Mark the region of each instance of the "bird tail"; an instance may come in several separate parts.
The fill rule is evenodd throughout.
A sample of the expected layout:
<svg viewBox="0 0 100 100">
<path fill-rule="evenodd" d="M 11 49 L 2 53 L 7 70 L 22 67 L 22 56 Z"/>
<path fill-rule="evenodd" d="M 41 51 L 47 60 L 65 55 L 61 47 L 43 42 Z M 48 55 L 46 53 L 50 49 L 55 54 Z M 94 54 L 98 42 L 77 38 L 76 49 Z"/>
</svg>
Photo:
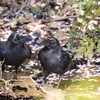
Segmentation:
<svg viewBox="0 0 100 100">
<path fill-rule="evenodd" d="M 71 69 L 79 69 L 79 67 L 77 67 L 77 64 L 75 60 L 72 60 L 72 64 Z"/>
</svg>

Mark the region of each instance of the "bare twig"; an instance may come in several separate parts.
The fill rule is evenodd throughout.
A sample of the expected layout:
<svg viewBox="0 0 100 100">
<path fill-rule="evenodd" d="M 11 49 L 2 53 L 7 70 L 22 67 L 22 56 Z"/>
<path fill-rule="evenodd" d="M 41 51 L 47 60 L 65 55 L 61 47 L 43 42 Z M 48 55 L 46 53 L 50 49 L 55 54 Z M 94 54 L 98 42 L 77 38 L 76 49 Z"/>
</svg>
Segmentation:
<svg viewBox="0 0 100 100">
<path fill-rule="evenodd" d="M 39 20 L 31 19 L 26 20 L 28 19 L 24 20 L 19 20 L 19 22 L 24 23 L 35 22 L 37 22 Z"/>
<path fill-rule="evenodd" d="M 47 20 L 44 19 L 43 18 L 41 22 L 45 22 L 46 23 L 55 21 L 59 21 L 64 20 L 70 18 L 77 18 L 79 16 L 77 15 L 73 16 L 69 16 L 60 18 Z M 37 22 L 39 20 L 31 19 L 22 20 L 20 18 L 19 22 L 22 23 Z M 0 27 L 5 27 L 9 26 L 14 22 L 9 22 L 11 23 L 7 23 L 4 25 Z M 19 11 L 15 18 L 17 18 L 19 13 L 20 13 Z M 22 10 L 21 8 L 20 11 Z M 28 0 L 26 0 L 26 1 L 27 1 Z"/>
<path fill-rule="evenodd" d="M 12 13 L 13 7 L 11 6 L 9 13 L 7 17 L 8 19 L 11 13 Z"/>
<path fill-rule="evenodd" d="M 20 12 L 21 12 L 28 0 L 26 0 L 21 7 L 19 11 L 18 11 L 16 16 L 15 19 L 17 18 Z"/>
<path fill-rule="evenodd" d="M 59 18 L 47 20 L 43 19 L 42 20 L 41 22 L 45 22 L 46 23 L 56 21 L 64 20 L 70 18 L 76 18 L 80 16 L 76 15 L 74 16 L 70 16 Z M 36 20 L 32 19 L 28 19 L 30 20 L 19 20 L 19 22 L 24 22 L 22 23 L 31 22 L 36 22 Z"/>
<path fill-rule="evenodd" d="M 47 20 L 43 19 L 42 21 L 44 22 L 48 22 L 57 21 L 64 20 L 70 18 L 76 18 L 80 16 L 76 15 L 74 16 L 68 16 L 60 18 L 53 19 Z"/>
</svg>

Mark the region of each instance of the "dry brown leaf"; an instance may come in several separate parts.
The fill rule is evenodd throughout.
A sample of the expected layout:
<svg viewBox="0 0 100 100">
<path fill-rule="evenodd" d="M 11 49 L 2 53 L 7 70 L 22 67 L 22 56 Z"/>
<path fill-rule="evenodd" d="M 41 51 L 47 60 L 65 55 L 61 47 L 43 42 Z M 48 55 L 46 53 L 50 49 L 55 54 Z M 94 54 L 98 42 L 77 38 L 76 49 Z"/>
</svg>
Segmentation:
<svg viewBox="0 0 100 100">
<path fill-rule="evenodd" d="M 11 0 L 11 7 L 13 7 L 13 11 L 15 11 L 19 9 L 20 7 L 16 1 L 17 0 Z"/>
<path fill-rule="evenodd" d="M 23 16 L 19 16 L 18 19 L 21 20 L 26 20 L 27 18 Z"/>
<path fill-rule="evenodd" d="M 62 3 L 64 0 L 54 0 L 54 2 L 56 2 L 58 4 Z"/>
<path fill-rule="evenodd" d="M 4 22 L 1 18 L 0 20 L 0 25 L 3 25 L 4 23 Z"/>
<path fill-rule="evenodd" d="M 49 16 L 54 19 L 62 18 L 63 17 L 56 15 L 52 15 L 54 16 Z"/>
<path fill-rule="evenodd" d="M 6 24 L 4 23 L 6 22 L 10 22 L 12 20 L 8 19 L 0 19 L 0 25 Z"/>
<path fill-rule="evenodd" d="M 6 3 L 6 0 L 0 0 L 0 4 L 2 4 Z"/>
<path fill-rule="evenodd" d="M 60 39 L 60 40 L 65 41 L 66 41 L 70 38 L 67 36 L 62 36 Z"/>
<path fill-rule="evenodd" d="M 28 3 L 30 7 L 35 7 L 35 4 L 36 0 L 29 0 Z"/>
</svg>

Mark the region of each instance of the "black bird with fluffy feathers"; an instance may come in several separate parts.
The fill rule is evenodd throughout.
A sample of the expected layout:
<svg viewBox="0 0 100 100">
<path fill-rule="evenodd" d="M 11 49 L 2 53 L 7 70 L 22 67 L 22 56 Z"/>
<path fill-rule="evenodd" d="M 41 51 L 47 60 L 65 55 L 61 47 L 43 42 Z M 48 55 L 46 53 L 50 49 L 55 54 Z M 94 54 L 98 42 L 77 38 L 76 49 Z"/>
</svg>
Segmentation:
<svg viewBox="0 0 100 100">
<path fill-rule="evenodd" d="M 38 59 L 39 59 L 41 64 L 43 68 L 46 72 L 46 76 L 44 78 L 44 82 L 43 80 L 42 85 L 45 85 L 45 82 L 46 78 L 50 73 L 51 72 L 55 73 L 60 75 L 59 81 L 57 87 L 57 89 L 59 85 L 61 80 L 62 75 L 67 71 L 73 69 L 72 66 L 73 68 L 72 60 L 69 55 L 70 54 L 68 54 L 60 48 L 60 44 L 58 40 L 56 38 L 52 37 L 49 37 L 45 39 L 41 42 L 41 45 L 45 45 L 44 46 L 40 51 L 38 55 Z"/>
<path fill-rule="evenodd" d="M 6 66 L 7 68 L 7 65 L 11 65 L 15 66 L 16 72 L 16 73 L 13 78 L 13 79 L 17 79 L 17 70 L 18 68 L 21 64 L 22 62 L 23 64 L 24 60 L 31 57 L 31 50 L 28 45 L 27 45 L 24 43 L 32 40 L 31 36 L 26 35 L 15 32 L 13 33 L 9 36 L 9 37 L 7 41 L 0 44 L 0 59 L 1 61 L 5 60 L 4 61 L 2 65 L 2 74 L 5 80 L 7 80 L 6 75 L 5 77 L 4 70 Z"/>
</svg>

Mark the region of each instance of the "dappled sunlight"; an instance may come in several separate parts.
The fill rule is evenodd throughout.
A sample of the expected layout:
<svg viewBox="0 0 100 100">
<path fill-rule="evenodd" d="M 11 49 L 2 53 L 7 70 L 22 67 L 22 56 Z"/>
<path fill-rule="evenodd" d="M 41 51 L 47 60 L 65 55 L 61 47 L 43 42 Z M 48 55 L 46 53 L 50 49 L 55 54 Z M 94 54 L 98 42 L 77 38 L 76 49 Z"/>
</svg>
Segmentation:
<svg viewBox="0 0 100 100">
<path fill-rule="evenodd" d="M 53 88 L 53 89 L 48 90 L 49 93 L 45 95 L 43 100 L 64 100 L 65 98 L 65 93 L 63 91 L 56 89 Z"/>
<path fill-rule="evenodd" d="M 0 95 L 0 100 L 38 100 L 100 100 L 100 0 L 44 0 L 0 0 L 0 44 L 2 44 L 8 39 L 10 35 L 14 32 L 25 35 L 29 35 L 32 39 L 31 41 L 24 43 L 31 48 L 31 59 L 27 59 L 19 64 L 18 69 L 18 80 L 13 80 L 12 78 L 17 71 L 15 70 L 15 66 L 4 66 L 5 68 L 4 72 L 8 80 L 4 79 L 2 76 L 2 69 L 0 69 Z M 56 63 L 61 61 L 61 58 L 55 61 L 55 57 L 53 56 L 57 53 L 50 54 L 44 62 L 47 68 L 49 64 L 46 63 L 49 59 L 51 55 L 51 61 L 53 61 L 53 65 L 49 67 L 50 70 L 55 69 L 54 73 L 51 73 L 46 79 L 47 83 L 43 88 L 41 84 L 43 80 L 46 73 L 43 69 L 38 58 L 38 52 L 45 46 L 40 46 L 41 41 L 48 37 L 54 37 L 59 41 L 61 49 L 64 50 L 65 54 L 68 53 L 73 61 L 73 64 L 79 68 L 77 69 L 71 70 L 64 73 L 60 84 L 58 90 L 56 87 L 58 84 L 59 78 L 59 74 L 55 73 L 60 68 L 59 65 L 63 64 L 63 60 L 60 64 Z M 5 46 L 1 47 L 0 45 L 0 68 L 5 60 L 2 59 L 2 54 L 4 54 L 4 59 L 9 53 L 5 56 L 6 51 L 11 51 L 12 57 L 7 57 L 9 59 L 16 56 L 17 54 L 14 48 L 14 55 L 10 49 L 5 50 Z M 26 52 L 16 60 L 15 61 L 16 63 L 21 61 L 20 58 L 27 54 Z M 18 40 L 20 45 L 21 43 L 20 37 L 13 40 L 19 39 Z M 64 65 L 69 63 L 68 59 L 66 59 Z M 54 65 L 58 64 L 54 69 Z M 49 53 L 44 54 L 47 56 Z M 43 56 L 42 60 L 45 58 Z M 19 50 L 19 54 L 21 50 Z M 59 54 L 57 57 L 59 58 Z M 9 45 L 6 46 L 9 47 Z"/>
<path fill-rule="evenodd" d="M 72 81 L 66 82 L 68 83 L 64 85 L 62 81 L 63 86 L 65 86 L 64 89 L 65 94 L 66 94 L 65 98 L 67 98 L 64 100 L 99 100 L 100 98 L 100 89 L 99 91 L 100 85 L 99 86 L 100 81 L 100 77 L 94 77 L 96 78 L 92 77 L 94 78 L 90 77 L 92 78 L 87 78 L 82 81 L 70 82 Z"/>
</svg>

